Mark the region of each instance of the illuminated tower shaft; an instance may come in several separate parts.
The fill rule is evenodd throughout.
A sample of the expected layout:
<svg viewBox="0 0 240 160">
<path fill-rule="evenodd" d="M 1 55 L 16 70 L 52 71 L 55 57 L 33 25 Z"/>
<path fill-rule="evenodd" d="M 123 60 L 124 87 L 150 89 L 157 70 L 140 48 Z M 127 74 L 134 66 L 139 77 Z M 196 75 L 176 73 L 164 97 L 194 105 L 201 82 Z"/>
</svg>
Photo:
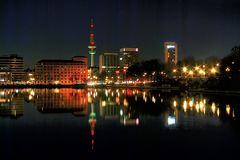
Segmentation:
<svg viewBox="0 0 240 160">
<path fill-rule="evenodd" d="M 89 48 L 90 60 L 91 60 L 90 65 L 91 63 L 90 67 L 94 67 L 94 56 L 96 52 L 96 50 L 95 52 L 96 47 L 94 39 L 94 26 L 93 19 L 91 19 L 90 30 L 90 43 L 88 47 Z"/>
<path fill-rule="evenodd" d="M 94 111 L 94 104 L 92 101 L 91 106 L 91 112 L 89 117 L 89 121 L 91 132 L 91 141 L 92 149 L 94 149 L 94 145 L 95 141 L 94 139 L 95 133 L 96 119 L 96 113 Z"/>
</svg>

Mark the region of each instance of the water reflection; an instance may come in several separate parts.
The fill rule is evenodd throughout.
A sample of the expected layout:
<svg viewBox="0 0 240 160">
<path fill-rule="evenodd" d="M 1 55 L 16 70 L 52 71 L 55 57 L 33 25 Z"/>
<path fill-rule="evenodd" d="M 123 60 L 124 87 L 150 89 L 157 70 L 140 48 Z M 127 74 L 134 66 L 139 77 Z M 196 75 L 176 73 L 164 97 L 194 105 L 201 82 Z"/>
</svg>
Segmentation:
<svg viewBox="0 0 240 160">
<path fill-rule="evenodd" d="M 17 118 L 22 116 L 23 114 L 23 109 L 24 99 L 20 92 L 19 94 L 18 91 L 19 90 L 0 90 L 0 116 L 3 117 L 9 117 L 13 119 L 17 119 Z"/>
<path fill-rule="evenodd" d="M 134 121 L 136 125 L 138 125 L 140 116 L 145 114 L 159 116 L 166 112 L 171 115 L 175 115 L 178 112 L 187 115 L 199 115 L 209 117 L 227 117 L 230 119 L 236 119 L 235 110 L 236 108 L 232 107 L 236 102 L 229 101 L 225 98 L 223 103 L 221 99 L 217 99 L 213 96 L 205 96 L 201 94 L 195 94 L 191 95 L 183 93 L 179 94 L 163 93 L 159 91 L 138 90 L 126 89 L 91 89 L 87 90 L 67 89 L 24 89 L 20 90 L 16 89 L 6 89 L 4 90 L 0 90 L 0 106 L 1 104 L 0 116 L 8 116 L 15 117 L 23 115 L 24 105 L 24 101 L 33 104 L 40 113 L 71 113 L 76 116 L 86 116 L 94 111 L 94 107 L 91 105 L 97 104 L 99 115 L 102 119 L 109 120 L 118 119 L 123 124 L 128 124 L 128 119 L 130 124 Z M 90 111 L 87 110 L 89 106 Z M 133 118 L 133 121 L 129 120 Z"/>
<path fill-rule="evenodd" d="M 24 89 L 18 90 L 13 89 L 11 90 L 0 90 L 0 117 L 6 117 L 17 118 L 23 116 L 24 112 L 24 102 L 28 103 L 35 107 L 39 114 L 54 114 L 56 115 L 72 113 L 72 118 L 87 118 L 89 130 L 91 149 L 95 149 L 96 138 L 95 133 L 99 131 L 97 127 L 109 122 L 114 122 L 114 124 L 127 127 L 136 126 L 140 127 L 154 122 L 154 125 L 162 126 L 164 128 L 177 129 L 178 127 L 191 128 L 200 128 L 206 125 L 220 126 L 222 121 L 227 121 L 232 122 L 239 118 L 238 97 L 224 97 L 211 95 L 165 92 L 157 91 L 126 89 L 90 89 L 86 90 L 74 89 Z"/>
<path fill-rule="evenodd" d="M 33 100 L 33 98 L 38 111 L 44 113 L 71 113 L 76 116 L 86 116 L 88 111 L 88 100 L 87 91 L 85 90 L 65 89 L 36 89 L 35 91 L 31 90 L 29 94 L 32 97 L 28 100 Z"/>
</svg>

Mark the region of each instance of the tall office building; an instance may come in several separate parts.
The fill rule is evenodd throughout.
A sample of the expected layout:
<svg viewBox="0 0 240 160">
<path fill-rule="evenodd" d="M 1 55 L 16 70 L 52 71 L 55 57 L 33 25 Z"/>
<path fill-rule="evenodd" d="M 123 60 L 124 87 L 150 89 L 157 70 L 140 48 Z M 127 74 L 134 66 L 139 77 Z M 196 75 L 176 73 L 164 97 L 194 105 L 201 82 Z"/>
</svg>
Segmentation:
<svg viewBox="0 0 240 160">
<path fill-rule="evenodd" d="M 176 42 L 165 42 L 164 45 L 164 49 L 165 61 L 164 59 L 165 64 L 174 65 L 176 65 L 178 61 L 178 46 Z"/>
<path fill-rule="evenodd" d="M 119 59 L 120 61 L 120 67 L 123 68 L 127 69 L 129 67 L 135 63 L 139 62 L 138 61 L 138 57 L 139 49 L 137 48 L 121 48 L 120 51 Z"/>
<path fill-rule="evenodd" d="M 99 56 L 99 71 L 100 73 L 105 72 L 110 75 L 119 67 L 119 54 L 117 53 L 103 53 L 103 54 Z"/>
<path fill-rule="evenodd" d="M 68 85 L 79 84 L 83 84 L 87 83 L 88 69 L 87 62 L 87 58 L 83 56 L 76 56 L 71 59 L 73 60 L 41 60 L 36 64 L 35 69 L 35 83 L 38 84 L 59 84 Z"/>
<path fill-rule="evenodd" d="M 0 59 L 0 79 L 1 83 L 7 84 L 12 82 L 15 83 L 23 81 L 24 77 L 24 62 L 23 58 L 15 54 L 11 54 L 13 55 L 3 56 L 1 56 Z"/>
</svg>

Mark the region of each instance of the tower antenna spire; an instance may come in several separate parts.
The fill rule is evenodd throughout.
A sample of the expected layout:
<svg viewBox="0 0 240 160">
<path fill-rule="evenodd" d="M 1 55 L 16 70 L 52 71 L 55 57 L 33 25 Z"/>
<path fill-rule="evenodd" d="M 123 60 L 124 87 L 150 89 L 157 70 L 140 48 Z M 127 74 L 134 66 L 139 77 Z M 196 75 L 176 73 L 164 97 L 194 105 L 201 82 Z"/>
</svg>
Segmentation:
<svg viewBox="0 0 240 160">
<path fill-rule="evenodd" d="M 94 61 L 94 56 L 96 52 L 95 50 L 96 48 L 95 42 L 94 37 L 95 39 L 94 28 L 94 22 L 93 18 L 91 18 L 90 27 L 90 40 L 88 48 L 89 48 L 90 60 L 91 60 L 90 65 L 91 69 L 92 68 L 95 66 Z"/>
</svg>

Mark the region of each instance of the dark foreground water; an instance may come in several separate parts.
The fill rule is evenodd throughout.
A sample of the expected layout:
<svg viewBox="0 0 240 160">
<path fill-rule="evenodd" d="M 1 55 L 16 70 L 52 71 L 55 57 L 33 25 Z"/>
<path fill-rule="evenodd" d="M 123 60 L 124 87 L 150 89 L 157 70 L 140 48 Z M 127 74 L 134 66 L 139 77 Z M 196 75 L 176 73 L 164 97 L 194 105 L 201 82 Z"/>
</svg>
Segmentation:
<svg viewBox="0 0 240 160">
<path fill-rule="evenodd" d="M 163 91 L 108 89 L 99 90 L 93 89 L 84 90 L 66 89 L 29 89 L 17 90 L 0 90 L 0 160 L 23 159 L 39 160 L 52 159 L 152 159 L 240 159 L 240 97 L 236 96 L 210 95 L 183 93 L 175 93 L 167 91 Z"/>
</svg>

